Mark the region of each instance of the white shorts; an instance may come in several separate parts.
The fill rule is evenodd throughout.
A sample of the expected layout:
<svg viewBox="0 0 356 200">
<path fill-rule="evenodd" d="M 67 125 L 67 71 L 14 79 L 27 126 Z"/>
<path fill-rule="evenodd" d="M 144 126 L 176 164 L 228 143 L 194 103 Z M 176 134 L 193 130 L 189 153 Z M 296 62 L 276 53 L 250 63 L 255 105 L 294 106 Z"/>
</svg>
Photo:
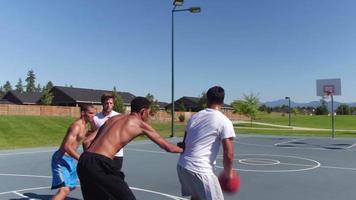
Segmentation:
<svg viewBox="0 0 356 200">
<path fill-rule="evenodd" d="M 182 196 L 186 196 L 199 197 L 200 200 L 222 200 L 224 199 L 223 195 L 218 179 L 215 174 L 201 174 L 193 172 L 184 168 L 179 165 L 177 165 L 177 170 L 179 181 L 180 181 L 181 187 Z"/>
</svg>

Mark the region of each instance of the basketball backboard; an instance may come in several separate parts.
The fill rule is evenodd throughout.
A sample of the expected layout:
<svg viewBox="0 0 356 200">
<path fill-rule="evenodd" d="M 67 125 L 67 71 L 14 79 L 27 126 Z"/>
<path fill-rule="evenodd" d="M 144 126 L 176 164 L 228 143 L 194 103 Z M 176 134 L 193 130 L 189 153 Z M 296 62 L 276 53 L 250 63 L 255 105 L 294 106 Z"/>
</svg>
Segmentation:
<svg viewBox="0 0 356 200">
<path fill-rule="evenodd" d="M 335 96 L 336 95 L 341 95 L 341 79 L 319 79 L 321 80 L 316 80 L 317 97 L 318 96 L 322 96 L 322 97 L 331 95 Z"/>
</svg>

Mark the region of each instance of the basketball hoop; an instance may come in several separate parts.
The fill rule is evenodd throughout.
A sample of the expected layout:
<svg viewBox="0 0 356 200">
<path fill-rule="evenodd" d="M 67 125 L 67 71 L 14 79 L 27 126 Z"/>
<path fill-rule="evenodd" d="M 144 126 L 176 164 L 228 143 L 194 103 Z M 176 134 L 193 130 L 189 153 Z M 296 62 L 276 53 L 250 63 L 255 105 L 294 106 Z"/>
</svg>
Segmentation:
<svg viewBox="0 0 356 200">
<path fill-rule="evenodd" d="M 328 97 L 332 95 L 333 95 L 335 90 L 334 85 L 324 85 L 323 88 L 324 96 Z"/>
</svg>

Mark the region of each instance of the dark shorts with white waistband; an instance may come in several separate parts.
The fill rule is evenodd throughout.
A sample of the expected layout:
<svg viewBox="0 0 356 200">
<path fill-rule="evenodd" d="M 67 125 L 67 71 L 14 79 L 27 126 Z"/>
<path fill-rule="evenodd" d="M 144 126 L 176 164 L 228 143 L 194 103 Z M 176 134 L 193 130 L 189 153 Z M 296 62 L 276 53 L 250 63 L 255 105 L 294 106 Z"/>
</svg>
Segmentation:
<svg viewBox="0 0 356 200">
<path fill-rule="evenodd" d="M 84 152 L 80 157 L 77 167 L 77 172 L 80 180 L 83 196 L 85 200 L 96 200 L 98 199 L 103 200 L 107 199 L 114 200 L 134 200 L 136 199 L 128 185 L 124 180 L 124 173 L 119 170 L 112 159 L 99 154 L 88 152 Z"/>
</svg>

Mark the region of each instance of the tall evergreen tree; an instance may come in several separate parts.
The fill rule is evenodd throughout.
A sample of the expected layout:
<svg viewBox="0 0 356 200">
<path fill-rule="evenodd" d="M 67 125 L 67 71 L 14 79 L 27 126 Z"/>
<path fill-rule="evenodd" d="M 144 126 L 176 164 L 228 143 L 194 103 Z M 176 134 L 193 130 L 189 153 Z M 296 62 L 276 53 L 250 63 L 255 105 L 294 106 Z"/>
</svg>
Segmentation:
<svg viewBox="0 0 356 200">
<path fill-rule="evenodd" d="M 0 86 L 0 100 L 4 95 L 5 93 L 2 86 Z"/>
<path fill-rule="evenodd" d="M 159 108 L 158 100 L 156 100 L 152 94 L 148 93 L 146 96 L 146 97 L 151 103 L 151 108 L 150 106 L 151 112 L 151 113 L 149 114 L 154 115 L 158 112 Z"/>
<path fill-rule="evenodd" d="M 54 87 L 53 82 L 49 81 L 48 82 L 45 87 L 46 90 L 50 90 Z"/>
<path fill-rule="evenodd" d="M 47 86 L 43 86 L 42 92 L 42 96 L 40 100 L 40 104 L 45 105 L 51 105 L 52 103 L 52 99 L 53 101 L 54 96 L 51 90 L 52 90 L 53 86 L 53 84 L 50 80 L 46 85 Z"/>
<path fill-rule="evenodd" d="M 114 86 L 112 93 L 115 99 L 113 111 L 114 109 L 117 112 L 121 113 L 125 113 L 125 110 L 123 98 L 121 97 L 117 91 L 116 87 Z"/>
<path fill-rule="evenodd" d="M 35 85 L 35 81 L 36 77 L 34 72 L 32 69 L 28 71 L 26 80 L 25 81 L 27 82 L 26 87 L 26 91 L 29 92 L 34 92 L 36 88 Z"/>
<path fill-rule="evenodd" d="M 24 91 L 23 82 L 22 84 L 22 80 L 23 79 L 19 78 L 18 82 L 15 87 L 16 87 L 16 91 L 23 92 Z"/>
<path fill-rule="evenodd" d="M 202 92 L 201 97 L 199 99 L 199 103 L 198 101 L 199 106 L 199 110 L 201 110 L 207 108 L 207 96 L 206 92 Z"/>
<path fill-rule="evenodd" d="M 35 92 L 42 92 L 42 88 L 40 84 L 39 83 L 35 89 Z"/>
<path fill-rule="evenodd" d="M 5 81 L 7 82 L 3 85 L 3 89 L 5 93 L 11 90 L 12 90 L 12 86 L 10 82 L 9 81 Z"/>
</svg>

